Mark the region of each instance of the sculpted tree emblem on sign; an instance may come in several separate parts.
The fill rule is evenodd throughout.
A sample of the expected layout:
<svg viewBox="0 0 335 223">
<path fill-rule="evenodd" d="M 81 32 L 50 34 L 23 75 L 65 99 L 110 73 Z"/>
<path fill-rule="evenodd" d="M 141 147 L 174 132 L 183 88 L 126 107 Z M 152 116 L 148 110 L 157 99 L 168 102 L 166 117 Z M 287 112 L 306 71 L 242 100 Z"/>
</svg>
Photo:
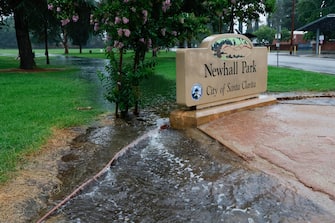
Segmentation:
<svg viewBox="0 0 335 223">
<path fill-rule="evenodd" d="M 250 54 L 253 47 L 251 42 L 246 39 L 239 37 L 224 37 L 212 43 L 211 49 L 216 57 L 223 59 L 236 59 L 243 58 L 249 55 Z"/>
</svg>

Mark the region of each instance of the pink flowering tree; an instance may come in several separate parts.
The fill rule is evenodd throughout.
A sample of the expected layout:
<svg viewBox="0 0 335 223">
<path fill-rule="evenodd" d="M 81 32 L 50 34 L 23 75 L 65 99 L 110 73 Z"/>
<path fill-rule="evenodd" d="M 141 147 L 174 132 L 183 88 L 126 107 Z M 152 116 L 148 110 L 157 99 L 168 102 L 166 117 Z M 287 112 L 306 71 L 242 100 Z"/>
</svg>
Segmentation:
<svg viewBox="0 0 335 223">
<path fill-rule="evenodd" d="M 162 41 L 170 36 L 177 36 L 177 32 L 170 28 L 174 17 L 168 13 L 171 8 L 171 0 L 107 0 L 100 3 L 91 19 L 92 26 L 96 32 L 102 32 L 107 36 L 106 47 L 106 53 L 111 62 L 106 68 L 109 74 L 108 76 L 100 74 L 101 79 L 105 82 L 107 90 L 105 95 L 108 100 L 116 104 L 115 112 L 117 117 L 119 109 L 122 115 L 126 115 L 129 108 L 134 107 L 134 113 L 138 114 L 138 106 L 140 97 L 139 88 L 140 81 L 152 73 L 155 62 L 146 60 L 145 59 L 146 52 L 151 48 L 156 48 Z M 134 50 L 134 55 L 132 63 L 126 63 L 123 58 L 126 49 Z"/>
<path fill-rule="evenodd" d="M 94 4 L 93 0 L 48 0 L 48 10 L 55 16 L 59 19 L 62 32 L 62 42 L 64 47 L 65 53 L 65 54 L 69 54 L 68 45 L 69 25 L 72 25 L 72 30 L 73 28 L 73 24 L 77 24 L 80 19 L 80 14 L 85 16 L 85 12 L 83 12 L 92 7 L 92 9 Z M 82 26 L 82 29 L 84 29 L 84 22 L 83 24 L 82 20 L 78 26 Z M 87 18 L 87 24 L 89 24 L 89 20 Z"/>
</svg>

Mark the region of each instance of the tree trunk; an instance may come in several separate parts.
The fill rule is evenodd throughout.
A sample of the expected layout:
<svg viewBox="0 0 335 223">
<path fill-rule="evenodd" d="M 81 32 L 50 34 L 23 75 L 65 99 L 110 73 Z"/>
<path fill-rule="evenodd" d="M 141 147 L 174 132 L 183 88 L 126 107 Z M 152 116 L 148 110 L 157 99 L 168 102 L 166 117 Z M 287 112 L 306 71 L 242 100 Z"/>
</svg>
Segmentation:
<svg viewBox="0 0 335 223">
<path fill-rule="evenodd" d="M 48 34 L 47 30 L 48 24 L 46 20 L 44 23 L 44 34 L 45 48 L 46 64 L 50 64 L 49 56 L 48 47 Z"/>
<path fill-rule="evenodd" d="M 64 54 L 69 54 L 68 41 L 68 35 L 66 30 L 64 28 L 63 31 L 63 42 L 64 50 Z"/>
<path fill-rule="evenodd" d="M 35 66 L 34 56 L 32 50 L 32 48 L 29 35 L 28 26 L 25 16 L 25 12 L 23 7 L 15 7 L 13 13 L 14 11 L 15 28 L 18 47 L 20 60 L 20 68 L 23 69 L 33 69 Z"/>
<path fill-rule="evenodd" d="M 231 8 L 230 23 L 229 33 L 234 33 L 234 6 L 232 3 Z"/>
</svg>

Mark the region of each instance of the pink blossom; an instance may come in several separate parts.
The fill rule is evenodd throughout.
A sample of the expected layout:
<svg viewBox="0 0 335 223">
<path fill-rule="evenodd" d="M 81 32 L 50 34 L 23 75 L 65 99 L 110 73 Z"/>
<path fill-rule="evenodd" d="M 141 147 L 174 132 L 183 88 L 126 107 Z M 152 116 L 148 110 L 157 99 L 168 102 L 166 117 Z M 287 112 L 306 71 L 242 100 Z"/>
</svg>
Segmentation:
<svg viewBox="0 0 335 223">
<path fill-rule="evenodd" d="M 142 10 L 142 12 L 145 18 L 146 17 L 148 16 L 148 11 L 146 10 Z"/>
<path fill-rule="evenodd" d="M 77 22 L 79 20 L 79 16 L 77 15 L 73 15 L 72 18 L 73 22 Z"/>
<path fill-rule="evenodd" d="M 59 12 L 61 11 L 61 8 L 59 7 L 57 7 L 56 11 Z"/>
<path fill-rule="evenodd" d="M 166 34 L 166 28 L 162 28 L 161 31 L 161 33 L 164 37 Z"/>
<path fill-rule="evenodd" d="M 124 3 L 128 3 L 130 1 L 128 0 L 124 0 Z"/>
<path fill-rule="evenodd" d="M 162 4 L 162 8 L 163 12 L 165 12 L 170 8 L 171 4 L 170 0 L 165 0 Z"/>
<path fill-rule="evenodd" d="M 117 31 L 117 32 L 120 37 L 122 37 L 123 33 L 123 31 L 120 27 Z"/>
<path fill-rule="evenodd" d="M 129 37 L 131 33 L 129 29 L 123 29 L 124 35 L 127 37 Z"/>
<path fill-rule="evenodd" d="M 143 43 L 145 43 L 145 42 L 144 38 L 140 38 L 139 41 Z"/>
<path fill-rule="evenodd" d="M 61 21 L 61 25 L 63 26 L 67 25 L 70 21 L 71 20 L 67 18 L 62 20 Z"/>
<path fill-rule="evenodd" d="M 110 53 L 108 52 L 111 52 L 112 48 L 111 46 L 107 46 L 106 51 L 106 52 Z"/>
<path fill-rule="evenodd" d="M 120 49 L 124 47 L 124 44 L 123 43 L 118 41 L 114 41 L 114 46 L 115 48 L 119 48 Z"/>
<path fill-rule="evenodd" d="M 129 21 L 129 19 L 125 17 L 123 17 L 122 20 L 124 24 L 127 24 Z"/>
<path fill-rule="evenodd" d="M 116 49 L 119 43 L 119 41 L 114 41 L 114 46 Z"/>
<path fill-rule="evenodd" d="M 94 31 L 98 31 L 99 29 L 99 23 L 95 23 L 94 26 Z"/>
<path fill-rule="evenodd" d="M 232 5 L 233 4 L 236 4 L 236 0 L 231 0 Z"/>
<path fill-rule="evenodd" d="M 48 10 L 53 10 L 53 4 L 48 4 Z"/>
<path fill-rule="evenodd" d="M 173 36 L 177 36 L 177 32 L 175 31 L 173 31 L 171 32 Z"/>
<path fill-rule="evenodd" d="M 107 54 L 108 53 L 112 51 L 112 47 L 111 46 L 107 46 L 106 49 Z"/>
<path fill-rule="evenodd" d="M 118 24 L 121 22 L 121 18 L 117 16 L 115 18 L 115 22 L 113 23 Z"/>
<path fill-rule="evenodd" d="M 143 18 L 144 22 L 143 20 L 144 25 L 147 21 L 148 11 L 146 10 L 142 10 Z"/>
</svg>

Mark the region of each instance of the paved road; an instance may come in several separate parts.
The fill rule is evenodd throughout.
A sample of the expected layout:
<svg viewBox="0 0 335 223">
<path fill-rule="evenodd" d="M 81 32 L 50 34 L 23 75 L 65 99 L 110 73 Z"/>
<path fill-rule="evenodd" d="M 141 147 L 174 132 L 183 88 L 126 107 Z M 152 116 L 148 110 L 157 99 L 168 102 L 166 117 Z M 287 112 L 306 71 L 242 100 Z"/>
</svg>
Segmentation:
<svg viewBox="0 0 335 223">
<path fill-rule="evenodd" d="M 308 55 L 292 56 L 287 53 L 279 53 L 278 56 L 278 65 L 281 67 L 289 67 L 311 71 L 324 73 L 335 74 L 335 55 L 330 55 L 326 57 L 321 56 L 319 57 L 309 54 Z M 270 65 L 277 66 L 277 53 L 273 52 L 268 54 L 268 64 Z"/>
</svg>

